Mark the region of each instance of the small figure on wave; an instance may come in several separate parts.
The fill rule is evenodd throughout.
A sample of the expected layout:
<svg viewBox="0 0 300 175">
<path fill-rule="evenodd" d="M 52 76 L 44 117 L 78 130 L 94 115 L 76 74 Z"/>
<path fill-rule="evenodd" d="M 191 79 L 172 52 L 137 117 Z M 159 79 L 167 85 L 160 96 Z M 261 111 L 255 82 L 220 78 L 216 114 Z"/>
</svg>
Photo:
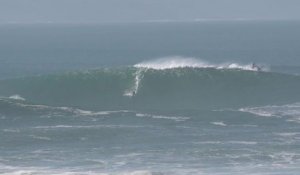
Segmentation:
<svg viewBox="0 0 300 175">
<path fill-rule="evenodd" d="M 260 71 L 262 70 L 260 66 L 259 66 L 254 63 L 252 63 L 252 67 L 251 67 L 253 70 Z"/>
</svg>

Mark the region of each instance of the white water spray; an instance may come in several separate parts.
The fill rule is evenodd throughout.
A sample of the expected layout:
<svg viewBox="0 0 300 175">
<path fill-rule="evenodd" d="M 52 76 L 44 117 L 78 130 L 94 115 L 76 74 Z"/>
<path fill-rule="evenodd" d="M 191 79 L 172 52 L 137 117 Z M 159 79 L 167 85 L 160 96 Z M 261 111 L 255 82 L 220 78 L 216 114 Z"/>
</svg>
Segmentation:
<svg viewBox="0 0 300 175">
<path fill-rule="evenodd" d="M 136 93 L 137 94 L 140 84 L 140 82 L 143 77 L 144 70 L 145 72 L 146 70 L 147 69 L 139 68 L 135 73 L 134 85 L 129 89 L 128 89 L 124 92 L 123 96 L 133 97 Z"/>
</svg>

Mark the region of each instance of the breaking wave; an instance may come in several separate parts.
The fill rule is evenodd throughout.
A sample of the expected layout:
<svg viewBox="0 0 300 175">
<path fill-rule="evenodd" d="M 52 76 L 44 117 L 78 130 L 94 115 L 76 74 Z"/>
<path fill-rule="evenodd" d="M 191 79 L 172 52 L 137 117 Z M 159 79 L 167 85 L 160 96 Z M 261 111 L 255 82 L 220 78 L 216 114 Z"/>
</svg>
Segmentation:
<svg viewBox="0 0 300 175">
<path fill-rule="evenodd" d="M 236 63 L 226 64 L 211 64 L 191 58 L 172 57 L 160 59 L 148 62 L 143 62 L 130 67 L 110 68 L 86 71 L 70 72 L 62 74 L 38 76 L 4 80 L 0 81 L 0 96 L 4 96 L 8 97 L 12 100 L 23 101 L 25 100 L 33 104 L 42 104 L 50 106 L 68 106 L 80 109 L 95 110 L 120 110 L 127 109 L 131 110 L 140 109 L 188 109 L 233 107 L 254 106 L 252 105 L 286 104 L 299 101 L 300 81 L 299 76 L 269 72 L 265 69 L 264 71 L 258 71 L 250 65 L 241 65 Z M 1 108 L 5 108 L 2 103 Z"/>
<path fill-rule="evenodd" d="M 258 71 L 258 69 L 264 71 L 268 71 L 269 69 L 268 67 L 264 66 L 259 66 L 253 63 L 251 64 L 246 64 L 230 63 L 214 64 L 208 63 L 208 62 L 193 58 L 188 58 L 177 56 L 173 56 L 175 57 L 167 57 L 149 61 L 142 62 L 134 65 L 134 67 L 139 68 L 153 69 L 160 70 L 168 69 L 181 68 L 205 68 L 226 69 L 236 69 L 254 71 Z"/>
</svg>

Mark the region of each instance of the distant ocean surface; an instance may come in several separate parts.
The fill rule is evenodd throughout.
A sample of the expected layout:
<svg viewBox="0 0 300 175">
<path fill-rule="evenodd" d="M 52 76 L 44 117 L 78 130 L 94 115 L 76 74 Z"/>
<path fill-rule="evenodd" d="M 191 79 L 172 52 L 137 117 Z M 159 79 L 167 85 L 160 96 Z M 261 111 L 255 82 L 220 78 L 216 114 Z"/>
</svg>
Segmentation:
<svg viewBox="0 0 300 175">
<path fill-rule="evenodd" d="M 242 175 L 246 174 L 271 175 L 295 175 L 300 174 L 300 21 L 204 21 L 202 22 L 177 22 L 82 24 L 0 24 L 0 174 L 10 175 L 47 174 L 66 175 L 210 175 Z"/>
</svg>

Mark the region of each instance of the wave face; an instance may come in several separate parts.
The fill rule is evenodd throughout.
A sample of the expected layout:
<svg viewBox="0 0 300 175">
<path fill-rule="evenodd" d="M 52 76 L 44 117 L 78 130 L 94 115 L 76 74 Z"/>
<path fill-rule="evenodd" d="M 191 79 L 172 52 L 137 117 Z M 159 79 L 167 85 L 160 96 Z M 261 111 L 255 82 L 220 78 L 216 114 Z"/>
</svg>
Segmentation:
<svg viewBox="0 0 300 175">
<path fill-rule="evenodd" d="M 167 58 L 141 63 L 128 67 L 72 72 L 61 74 L 19 78 L 0 81 L 0 172 L 8 174 L 55 174 L 156 175 L 225 174 L 270 174 L 295 174 L 299 173 L 300 155 L 299 148 L 300 76 L 272 72 L 266 69 L 259 71 L 252 65 L 230 64 L 212 64 L 191 58 L 185 59 L 177 57 L 171 59 Z"/>
<path fill-rule="evenodd" d="M 104 110 L 129 109 L 197 109 L 235 107 L 290 103 L 299 101 L 300 81 L 300 77 L 296 76 L 265 71 L 258 71 L 250 65 L 228 64 L 221 64 L 217 65 L 209 64 L 192 59 L 183 60 L 179 57 L 168 61 L 164 59 L 137 64 L 132 67 L 92 70 L 91 71 L 73 72 L 62 74 L 31 77 L 6 80 L 1 81 L 0 90 L 0 95 L 13 98 L 17 100 L 25 100 L 34 104 L 42 104 L 54 106 L 70 106 L 88 109 Z"/>
</svg>

